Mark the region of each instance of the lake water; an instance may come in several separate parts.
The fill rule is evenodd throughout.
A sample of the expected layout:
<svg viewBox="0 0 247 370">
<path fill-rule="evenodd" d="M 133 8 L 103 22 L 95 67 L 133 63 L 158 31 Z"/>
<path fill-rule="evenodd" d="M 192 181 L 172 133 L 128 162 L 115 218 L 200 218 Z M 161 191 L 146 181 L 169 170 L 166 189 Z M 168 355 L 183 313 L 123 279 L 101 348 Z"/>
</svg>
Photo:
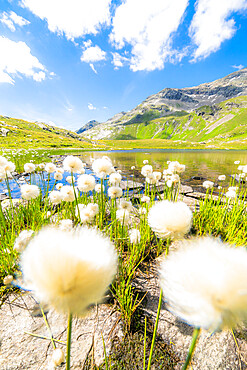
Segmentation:
<svg viewBox="0 0 247 370">
<path fill-rule="evenodd" d="M 168 166 L 166 161 L 178 161 L 181 163 L 186 165 L 186 170 L 181 176 L 183 182 L 196 186 L 200 186 L 203 180 L 193 180 L 192 177 L 199 177 L 216 182 L 219 175 L 226 174 L 227 180 L 223 183 L 227 186 L 230 182 L 230 175 L 238 173 L 238 165 L 234 164 L 235 161 L 240 161 L 241 166 L 247 164 L 247 151 L 208 151 L 182 150 L 178 151 L 174 150 L 154 150 L 124 150 L 105 152 L 83 152 L 80 154 L 75 154 L 80 156 L 82 160 L 88 163 L 91 163 L 92 159 L 96 159 L 106 155 L 110 157 L 114 166 L 118 169 L 120 169 L 129 176 L 132 174 L 131 165 L 136 167 L 135 175 L 138 175 L 143 165 L 143 160 L 148 160 L 153 167 L 153 169 L 162 171 Z M 19 187 L 15 181 L 10 180 L 11 189 L 13 193 L 13 197 L 20 197 L 20 191 Z M 37 183 L 39 186 L 39 176 L 35 175 L 32 175 L 32 184 Z M 0 185 L 0 193 L 7 193 L 5 185 L 3 181 Z M 66 183 L 66 178 L 70 173 L 65 173 L 62 181 L 58 181 L 61 182 Z M 53 187 L 54 181 L 53 176 L 51 176 L 50 189 Z M 89 169 L 85 172 L 90 173 Z"/>
</svg>

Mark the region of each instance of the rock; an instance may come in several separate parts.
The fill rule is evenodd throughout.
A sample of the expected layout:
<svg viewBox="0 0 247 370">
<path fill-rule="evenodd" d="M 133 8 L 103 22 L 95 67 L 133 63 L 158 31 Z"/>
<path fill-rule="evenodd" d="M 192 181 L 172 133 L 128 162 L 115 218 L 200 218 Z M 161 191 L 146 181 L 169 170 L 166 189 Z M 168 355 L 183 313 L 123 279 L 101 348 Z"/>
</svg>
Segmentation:
<svg viewBox="0 0 247 370">
<path fill-rule="evenodd" d="M 0 134 L 4 137 L 8 136 L 6 135 L 11 131 L 5 128 L 0 128 Z"/>
<path fill-rule="evenodd" d="M 16 295 L 11 295 L 1 308 L 0 312 L 1 328 L 0 341 L 1 341 L 0 364 L 1 370 L 21 370 L 36 369 L 45 370 L 49 369 L 53 349 L 50 340 L 43 339 L 29 335 L 26 332 L 41 336 L 49 337 L 49 333 L 42 316 L 30 315 L 37 306 L 33 297 L 28 293 Z M 120 314 L 104 304 L 98 305 L 98 311 L 95 306 L 85 318 L 74 318 L 72 330 L 71 369 L 82 369 L 87 356 L 91 357 L 90 350 L 94 345 L 94 356 L 96 365 L 101 364 L 104 360 L 102 333 L 104 338 L 107 353 L 109 353 L 111 345 L 110 339 L 117 335 L 121 338 L 123 334 L 119 320 Z M 66 342 L 66 337 L 67 319 L 66 315 L 61 315 L 52 309 L 48 311 L 47 318 L 54 338 Z M 58 347 L 63 349 L 66 354 L 66 345 L 57 344 Z M 60 369 L 65 369 L 65 364 L 60 367 Z"/>
<path fill-rule="evenodd" d="M 121 186 L 122 190 L 127 190 L 127 188 L 131 189 L 144 188 L 144 184 L 139 182 L 135 182 L 134 180 L 134 184 L 132 180 L 126 181 L 127 180 L 122 180 L 120 183 L 120 188 Z"/>
<path fill-rule="evenodd" d="M 193 193 L 193 189 L 192 187 L 187 185 L 182 185 L 181 183 L 180 190 L 180 194 L 184 194 Z"/>
</svg>

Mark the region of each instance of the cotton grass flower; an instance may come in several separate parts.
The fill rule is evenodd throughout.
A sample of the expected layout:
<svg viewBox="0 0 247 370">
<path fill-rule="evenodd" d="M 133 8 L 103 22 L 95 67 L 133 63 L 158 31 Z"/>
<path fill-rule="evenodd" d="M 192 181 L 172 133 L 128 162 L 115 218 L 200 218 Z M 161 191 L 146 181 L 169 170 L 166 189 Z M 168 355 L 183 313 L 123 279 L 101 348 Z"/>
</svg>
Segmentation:
<svg viewBox="0 0 247 370">
<path fill-rule="evenodd" d="M 139 243 L 141 239 L 141 235 L 139 230 L 137 229 L 132 229 L 130 230 L 129 231 L 129 235 L 130 243 L 134 244 L 138 244 Z"/>
<path fill-rule="evenodd" d="M 247 253 L 245 248 L 233 248 L 217 239 L 206 237 L 183 242 L 183 247 L 179 250 L 170 254 L 162 263 L 160 267 L 160 272 L 161 286 L 170 311 L 184 321 L 193 326 L 207 329 L 211 331 L 221 329 L 233 327 L 247 317 Z"/>
<path fill-rule="evenodd" d="M 61 193 L 62 199 L 63 201 L 72 202 L 75 200 L 75 193 L 77 196 L 77 189 L 72 187 L 73 186 L 66 185 L 62 187 L 60 191 Z"/>
<path fill-rule="evenodd" d="M 104 191 L 105 188 L 103 184 L 102 183 L 102 188 L 101 188 L 101 184 L 96 184 L 95 187 L 95 192 L 97 193 L 101 193 L 101 190 Z"/>
<path fill-rule="evenodd" d="M 94 190 L 95 186 L 95 180 L 94 176 L 87 174 L 82 174 L 77 180 L 77 186 L 80 191 L 85 192 L 91 191 Z"/>
<path fill-rule="evenodd" d="M 88 306 L 101 300 L 108 286 L 111 282 L 115 275 L 117 270 L 117 255 L 112 242 L 95 229 L 89 229 L 84 227 L 78 228 L 77 232 L 63 232 L 58 229 L 49 227 L 41 230 L 35 238 L 31 241 L 21 257 L 21 268 L 23 273 L 24 285 L 26 289 L 33 291 L 41 303 L 45 303 L 53 307 L 60 312 L 80 315 L 85 313 Z"/>
<path fill-rule="evenodd" d="M 13 278 L 14 279 L 12 275 L 7 275 L 3 280 L 3 284 L 5 285 L 9 285 L 13 282 Z"/>
<path fill-rule="evenodd" d="M 63 183 L 57 183 L 56 185 L 56 189 L 58 190 L 62 190 L 60 189 L 64 186 Z"/>
<path fill-rule="evenodd" d="M 45 171 L 49 173 L 52 173 L 56 171 L 57 169 L 56 170 L 56 165 L 52 163 L 47 163 L 45 166 Z"/>
<path fill-rule="evenodd" d="M 141 174 L 145 177 L 150 176 L 148 175 L 152 174 L 153 170 L 153 167 L 150 165 L 144 165 L 141 170 Z"/>
<path fill-rule="evenodd" d="M 121 188 L 116 186 L 112 186 L 108 188 L 108 196 L 113 199 L 118 198 L 120 198 L 121 197 L 123 193 Z"/>
<path fill-rule="evenodd" d="M 63 363 L 65 362 L 65 356 L 63 350 L 59 348 L 56 348 L 53 353 L 52 356 L 52 362 L 53 366 L 58 367 L 56 366 L 60 366 Z"/>
<path fill-rule="evenodd" d="M 118 209 L 116 212 L 116 219 L 123 224 L 127 224 L 126 225 L 130 223 L 131 221 L 130 214 L 128 210 L 126 209 Z"/>
<path fill-rule="evenodd" d="M 75 173 L 79 171 L 84 170 L 84 167 L 82 162 L 81 159 L 75 156 L 71 155 L 66 157 L 63 162 L 63 167 L 65 171 L 67 171 Z"/>
<path fill-rule="evenodd" d="M 213 188 L 214 184 L 214 182 L 206 180 L 206 181 L 203 182 L 202 186 L 207 189 L 209 189 Z"/>
<path fill-rule="evenodd" d="M 169 162 L 168 167 L 168 171 L 172 173 L 173 174 L 178 173 L 176 174 L 181 173 L 185 171 L 185 165 L 181 164 L 177 161 L 171 161 L 173 162 Z"/>
<path fill-rule="evenodd" d="M 24 166 L 24 171 L 28 173 L 34 172 L 35 170 L 35 165 L 32 163 L 25 163 Z"/>
<path fill-rule="evenodd" d="M 150 203 L 150 197 L 145 195 L 143 195 L 140 200 L 142 203 L 148 203 L 146 204 Z"/>
<path fill-rule="evenodd" d="M 228 190 L 225 194 L 226 197 L 231 199 L 235 199 L 237 196 L 237 195 L 236 191 L 232 190 Z"/>
<path fill-rule="evenodd" d="M 8 161 L 5 157 L 1 156 L 0 157 L 0 167 L 4 167 L 6 165 Z"/>
<path fill-rule="evenodd" d="M 91 223 L 96 215 L 97 213 L 98 215 L 99 209 L 98 204 L 94 203 L 89 203 L 87 206 L 83 204 L 78 204 L 78 208 L 76 208 L 75 213 L 77 217 L 80 216 L 80 221 L 83 223 Z M 78 211 L 79 208 L 79 213 Z"/>
<path fill-rule="evenodd" d="M 15 240 L 14 247 L 12 248 L 18 252 L 23 252 L 29 242 L 33 236 L 34 232 L 33 230 L 24 230 L 20 232 L 18 236 Z"/>
<path fill-rule="evenodd" d="M 54 177 L 55 180 L 60 181 L 64 178 L 63 177 L 62 173 L 58 172 L 55 172 Z"/>
<path fill-rule="evenodd" d="M 117 205 L 118 209 L 125 209 L 129 211 L 130 213 L 133 209 L 133 206 L 131 202 L 129 201 L 124 200 L 126 199 L 120 199 Z"/>
<path fill-rule="evenodd" d="M 111 174 L 114 170 L 111 160 L 107 157 L 103 157 L 95 160 L 94 161 L 92 165 L 92 168 L 97 177 L 101 178 L 102 179 Z"/>
<path fill-rule="evenodd" d="M 218 175 L 218 180 L 221 181 L 222 181 L 226 180 L 226 176 L 224 175 L 220 175 L 219 177 Z"/>
<path fill-rule="evenodd" d="M 26 185 L 21 185 L 20 190 L 21 188 L 21 195 L 24 200 L 29 200 L 37 198 L 40 194 L 40 188 L 38 186 L 34 185 L 24 184 Z"/>
<path fill-rule="evenodd" d="M 143 160 L 143 164 L 145 165 L 149 163 L 149 161 L 147 160 Z"/>
<path fill-rule="evenodd" d="M 60 204 L 62 200 L 62 195 L 60 191 L 54 190 L 50 192 L 49 197 L 50 202 L 55 205 Z"/>
<path fill-rule="evenodd" d="M 109 177 L 109 183 L 112 185 L 116 186 L 120 184 L 122 177 L 120 174 L 121 173 L 112 173 Z"/>
<path fill-rule="evenodd" d="M 75 179 L 73 176 L 67 176 L 66 179 L 66 181 L 70 184 L 74 183 L 72 182 L 76 180 Z"/>
<path fill-rule="evenodd" d="M 192 212 L 188 206 L 183 202 L 179 201 L 177 202 L 173 202 L 166 200 L 158 202 L 152 206 L 149 212 L 148 217 L 148 224 L 158 237 L 167 238 L 180 238 L 184 236 L 190 230 L 192 222 Z"/>
</svg>

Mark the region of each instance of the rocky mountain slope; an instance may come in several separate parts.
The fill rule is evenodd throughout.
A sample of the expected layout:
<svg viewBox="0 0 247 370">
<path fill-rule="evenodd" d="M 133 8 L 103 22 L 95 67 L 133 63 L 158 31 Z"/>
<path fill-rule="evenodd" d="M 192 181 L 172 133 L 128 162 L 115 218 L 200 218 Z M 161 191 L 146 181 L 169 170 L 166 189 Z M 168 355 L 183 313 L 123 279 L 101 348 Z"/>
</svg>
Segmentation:
<svg viewBox="0 0 247 370">
<path fill-rule="evenodd" d="M 150 96 L 135 108 L 128 112 L 122 112 L 116 115 L 104 123 L 99 124 L 83 132 L 82 136 L 92 139 L 146 139 L 159 138 L 177 140 L 193 140 L 197 141 L 206 140 L 221 134 L 225 127 L 230 125 L 235 131 L 233 133 L 236 138 L 236 126 L 238 126 L 239 120 L 247 125 L 246 116 L 247 100 L 247 67 L 225 77 L 209 83 L 205 83 L 195 87 L 178 89 L 166 88 L 156 94 Z"/>
</svg>

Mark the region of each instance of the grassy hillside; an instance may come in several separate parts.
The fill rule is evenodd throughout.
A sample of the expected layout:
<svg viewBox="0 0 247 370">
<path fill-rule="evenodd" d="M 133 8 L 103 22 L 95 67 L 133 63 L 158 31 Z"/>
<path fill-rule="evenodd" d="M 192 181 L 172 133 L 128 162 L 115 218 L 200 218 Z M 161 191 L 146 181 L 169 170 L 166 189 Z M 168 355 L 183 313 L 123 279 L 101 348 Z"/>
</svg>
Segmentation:
<svg viewBox="0 0 247 370">
<path fill-rule="evenodd" d="M 82 148 L 94 148 L 96 144 L 94 144 L 89 140 L 81 137 L 75 133 L 61 128 L 50 126 L 44 123 L 40 123 L 30 122 L 18 119 L 2 116 L 0 116 L 0 148 L 49 148 L 77 147 Z"/>
</svg>

